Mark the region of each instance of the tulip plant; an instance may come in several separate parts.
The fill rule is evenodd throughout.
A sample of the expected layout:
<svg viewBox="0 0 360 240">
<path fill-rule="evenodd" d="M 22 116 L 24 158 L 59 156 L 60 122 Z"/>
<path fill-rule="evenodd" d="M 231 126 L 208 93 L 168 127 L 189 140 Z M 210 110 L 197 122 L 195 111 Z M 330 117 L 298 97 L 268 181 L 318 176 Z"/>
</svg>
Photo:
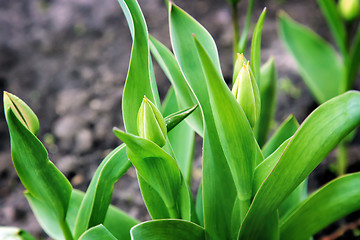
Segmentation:
<svg viewBox="0 0 360 240">
<path fill-rule="evenodd" d="M 357 78 L 360 65 L 360 27 L 359 25 L 353 37 L 353 31 L 356 26 L 356 19 L 359 19 L 360 5 L 360 0 L 340 0 L 337 6 L 334 0 L 317 0 L 317 1 L 330 29 L 340 54 L 327 42 L 318 35 L 306 27 L 294 21 L 284 13 L 280 13 L 279 23 L 280 36 L 289 51 L 297 63 L 300 74 L 319 105 L 320 104 L 353 88 L 354 82 Z M 339 176 L 346 172 L 347 164 L 347 147 L 355 134 L 351 134 L 345 140 L 340 142 L 338 152 L 338 162 L 336 167 L 336 171 Z"/>
<path fill-rule="evenodd" d="M 123 94 L 123 114 L 125 131 L 114 127 L 114 134 L 124 142 L 106 157 L 96 171 L 85 194 L 76 190 L 49 159 L 46 151 L 36 135 L 40 126 L 36 116 L 26 104 L 14 95 L 4 92 L 5 113 L 11 138 L 11 147 L 13 162 L 19 177 L 26 189 L 25 196 L 44 230 L 51 238 L 68 240 L 79 239 L 189 240 L 236 239 L 244 240 L 307 239 L 331 223 L 360 208 L 360 173 L 347 174 L 330 182 L 309 196 L 307 194 L 307 176 L 345 136 L 360 124 L 360 92 L 348 92 L 327 101 L 320 106 L 299 126 L 295 118 L 290 115 L 261 149 L 254 134 L 261 121 L 262 98 L 259 77 L 274 76 L 274 70 L 270 61 L 261 72 L 259 61 L 261 30 L 266 11 L 262 13 L 256 26 L 252 43 L 250 63 L 239 53 L 234 70 L 234 85 L 231 91 L 223 79 L 216 46 L 210 34 L 193 18 L 172 2 L 168 3 L 170 31 L 173 53 L 158 41 L 149 35 L 144 17 L 136 0 L 119 0 L 128 23 L 133 42 L 129 68 Z M 114 185 L 131 166 L 135 166 L 143 199 L 152 220 L 141 223 L 110 204 Z M 202 137 L 202 180 L 194 197 L 190 189 L 195 133 Z M 150 51 L 171 82 L 172 87 L 161 106 L 153 70 Z M 6 234 L 22 239 L 34 239 L 22 230 L 11 228 L 0 228 L 0 236 Z"/>
</svg>

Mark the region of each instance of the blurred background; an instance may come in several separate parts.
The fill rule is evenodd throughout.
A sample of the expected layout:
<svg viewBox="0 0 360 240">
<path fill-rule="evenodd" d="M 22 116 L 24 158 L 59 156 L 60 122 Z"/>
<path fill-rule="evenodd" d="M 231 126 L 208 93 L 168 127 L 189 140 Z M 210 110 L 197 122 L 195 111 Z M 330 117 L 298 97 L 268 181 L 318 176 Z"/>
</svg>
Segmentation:
<svg viewBox="0 0 360 240">
<path fill-rule="evenodd" d="M 27 102 L 39 118 L 41 127 L 39 137 L 49 151 L 49 157 L 68 178 L 75 188 L 85 191 L 95 170 L 105 156 L 121 142 L 112 134 L 112 126 L 123 128 L 121 113 L 121 98 L 130 56 L 131 38 L 125 19 L 117 0 L 0 0 L 0 89 L 13 93 Z M 284 10 L 297 21 L 310 27 L 327 40 L 332 42 L 329 31 L 317 5 L 315 0 L 256 0 L 252 23 L 255 23 L 263 8 L 267 6 L 268 12 L 264 26 L 262 42 L 262 62 L 274 56 L 279 76 L 279 86 L 276 119 L 278 124 L 292 112 L 300 123 L 317 105 L 298 74 L 294 60 L 285 50 L 278 37 L 277 24 L 277 14 L 279 10 Z M 2 108 L 0 109 L 0 225 L 9 225 L 23 228 L 38 236 L 45 238 L 29 207 L 23 194 L 23 188 L 12 165 L 8 132 Z M 232 79 L 232 33 L 230 7 L 225 0 L 177 0 L 173 1 L 189 13 L 208 29 L 218 45 L 223 72 L 226 79 Z M 112 203 L 118 206 L 131 215 L 143 220 L 148 218 L 137 184 L 135 170 L 131 169 L 116 185 Z M 151 34 L 170 47 L 168 28 L 167 11 L 163 0 L 139 0 Z M 155 72 L 159 87 L 160 97 L 164 97 L 170 84 L 155 62 Z M 247 5 L 247 1 L 243 0 L 239 7 L 240 17 L 239 22 L 241 28 L 244 24 Z M 200 149 L 195 152 L 197 160 L 194 176 L 198 181 L 201 177 Z M 323 174 L 324 183 L 333 177 L 322 164 L 315 170 Z M 351 146 L 351 164 L 360 156 L 359 149 Z M 331 156 L 326 161 L 333 161 Z M 319 186 L 322 182 L 313 184 Z"/>
</svg>

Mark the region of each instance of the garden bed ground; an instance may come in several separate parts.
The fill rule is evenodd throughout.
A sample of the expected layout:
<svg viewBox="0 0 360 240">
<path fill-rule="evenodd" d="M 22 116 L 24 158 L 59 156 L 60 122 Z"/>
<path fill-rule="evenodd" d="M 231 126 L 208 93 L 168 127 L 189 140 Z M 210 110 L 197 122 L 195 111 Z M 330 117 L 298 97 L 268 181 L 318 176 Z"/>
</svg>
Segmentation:
<svg viewBox="0 0 360 240">
<path fill-rule="evenodd" d="M 84 191 L 97 167 L 105 155 L 120 143 L 111 132 L 113 126 L 122 127 L 121 108 L 121 98 L 129 60 L 131 45 L 131 40 L 125 19 L 116 0 L 97 1 L 93 0 L 69 1 L 65 0 L 33 0 L 31 1 L 0 1 L 0 89 L 6 90 L 19 96 L 30 105 L 38 116 L 41 123 L 40 138 L 45 144 L 49 152 L 50 158 L 69 179 L 74 187 Z M 265 62 L 270 56 L 274 56 L 279 74 L 279 92 L 276 119 L 279 123 L 292 112 L 300 123 L 316 105 L 297 73 L 294 62 L 284 49 L 278 38 L 276 20 L 276 14 L 282 8 L 296 20 L 313 28 L 325 38 L 330 39 L 329 32 L 314 0 L 292 1 L 257 1 L 254 17 L 254 22 L 264 6 L 268 7 L 268 15 L 264 26 L 262 47 L 262 58 Z M 2 108 L 0 110 L 0 225 L 9 225 L 21 227 L 38 236 L 43 236 L 39 227 L 22 193 L 24 189 L 19 182 L 11 162 L 9 138 Z M 218 45 L 225 78 L 231 79 L 232 31 L 230 25 L 230 13 L 226 0 L 181 0 L 176 2 L 203 24 L 214 37 Z M 143 220 L 149 218 L 141 198 L 136 180 L 135 170 L 132 168 L 115 186 L 113 203 L 133 216 Z M 139 0 L 151 33 L 170 47 L 167 23 L 167 12 L 162 0 Z M 311 178 L 309 187 L 313 189 L 333 177 L 325 164 L 321 164 Z M 155 65 L 156 74 L 161 98 L 165 95 L 169 84 L 157 65 Z M 358 144 L 350 148 L 352 165 L 351 170 L 359 170 L 360 150 Z M 197 149 L 194 177 L 197 181 L 201 178 L 200 148 Z M 246 4 L 245 0 L 240 7 L 241 16 L 240 25 L 244 23 Z M 324 233 L 328 235 L 340 227 L 338 223 Z M 353 239 L 345 234 L 342 239 Z M 326 161 L 330 163 L 334 157 L 329 157 Z M 355 222 L 357 215 L 350 220 Z M 291 79 L 291 83 L 286 78 Z"/>
</svg>

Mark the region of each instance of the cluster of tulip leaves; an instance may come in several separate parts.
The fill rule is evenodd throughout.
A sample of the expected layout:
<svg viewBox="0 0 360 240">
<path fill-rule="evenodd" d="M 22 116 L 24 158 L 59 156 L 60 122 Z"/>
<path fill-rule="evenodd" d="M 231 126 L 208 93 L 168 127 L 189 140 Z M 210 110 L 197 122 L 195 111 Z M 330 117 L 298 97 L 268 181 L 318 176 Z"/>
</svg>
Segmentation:
<svg viewBox="0 0 360 240">
<path fill-rule="evenodd" d="M 260 90 L 263 109 L 255 126 L 251 126 L 243 110 L 224 81 L 215 42 L 205 28 L 184 11 L 172 2 L 168 3 L 170 34 L 173 53 L 149 34 L 145 20 L 136 0 L 118 0 L 128 23 L 133 42 L 128 73 L 124 89 L 122 104 L 125 132 L 115 128 L 113 133 L 124 142 L 106 157 L 95 172 L 86 193 L 73 189 L 70 183 L 49 159 L 46 150 L 36 136 L 39 126 L 36 116 L 24 102 L 10 93 L 4 93 L 5 113 L 11 138 L 12 159 L 19 177 L 26 189 L 25 196 L 44 231 L 53 239 L 134 239 L 165 240 L 239 239 L 243 240 L 278 239 L 307 239 L 331 223 L 360 208 L 360 173 L 347 174 L 330 182 L 311 195 L 307 195 L 307 177 L 312 171 L 343 138 L 360 124 L 360 93 L 353 91 L 342 94 L 325 102 L 310 114 L 300 126 L 292 115 L 287 118 L 268 141 L 259 144 L 258 139 L 267 137 L 257 132 L 268 131 L 268 127 L 262 127 L 272 118 L 274 90 L 271 86 L 276 74 L 272 60 L 260 68 L 260 47 L 262 26 L 265 18 L 266 9 L 261 15 L 254 31 L 251 49 L 251 68 Z M 146 206 L 152 220 L 141 223 L 114 206 L 110 205 L 114 185 L 132 165 L 136 168 L 140 189 Z M 144 101 L 144 97 L 164 115 L 168 133 L 163 146 L 139 136 L 138 123 L 138 112 Z M 195 134 L 203 138 L 202 167 L 202 179 L 195 197 L 190 190 Z M 152 64 L 152 56 L 157 61 L 172 84 L 166 99 L 161 106 Z M 34 239 L 24 231 L 12 228 L 0 228 L 0 236 L 11 235 L 20 239 Z"/>
</svg>

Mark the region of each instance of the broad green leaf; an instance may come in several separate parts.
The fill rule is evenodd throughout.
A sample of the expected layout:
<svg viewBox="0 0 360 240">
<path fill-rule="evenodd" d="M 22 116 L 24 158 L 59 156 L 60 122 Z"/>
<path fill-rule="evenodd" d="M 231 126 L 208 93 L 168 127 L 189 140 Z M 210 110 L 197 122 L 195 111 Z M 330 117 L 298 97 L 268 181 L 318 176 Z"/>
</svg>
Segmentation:
<svg viewBox="0 0 360 240">
<path fill-rule="evenodd" d="M 271 172 L 275 166 L 282 155 L 287 146 L 291 139 L 290 137 L 289 139 L 283 142 L 274 152 L 258 165 L 255 169 L 253 183 L 253 193 L 255 194 L 261 185 Z"/>
<path fill-rule="evenodd" d="M 74 235 L 76 239 L 89 228 L 103 223 L 106 215 L 106 213 L 111 201 L 114 185 L 126 171 L 130 168 L 131 164 L 127 157 L 125 144 L 123 144 L 112 151 L 102 162 L 96 171 L 90 183 L 80 208 L 77 218 Z"/>
<path fill-rule="evenodd" d="M 197 22 L 190 16 L 172 3 L 169 7 L 170 13 L 170 31 L 171 39 L 175 56 L 185 77 L 197 98 L 204 117 L 204 128 L 203 157 L 202 192 L 204 224 L 210 239 L 228 239 L 232 236 L 230 226 L 232 210 L 236 195 L 236 190 L 217 132 L 210 104 L 209 95 L 207 90 L 205 77 L 201 65 L 193 37 L 193 33 L 203 45 L 209 55 L 211 60 L 216 67 L 218 74 L 221 74 L 217 51 L 214 41 L 208 32 Z"/>
<path fill-rule="evenodd" d="M 360 57 L 359 59 L 360 53 L 360 25 L 357 29 L 357 31 L 353 41 L 352 46 L 350 50 L 350 55 L 348 59 L 350 59 L 346 63 L 348 70 L 347 69 L 348 75 L 347 79 L 348 77 L 347 89 L 352 89 L 354 82 L 356 79 L 358 75 L 360 63 Z"/>
<path fill-rule="evenodd" d="M 66 213 L 71 195 L 72 187 L 66 178 L 55 166 L 49 159 L 47 152 L 43 145 L 17 117 L 12 110 L 12 106 L 8 109 L 6 109 L 6 118 L 10 134 L 12 158 L 14 166 L 23 185 L 32 195 L 47 205 L 54 212 L 55 216 L 59 223 L 65 220 Z"/>
<path fill-rule="evenodd" d="M 0 239 L 5 240 L 36 240 L 33 236 L 24 230 L 20 229 L 16 227 L 0 227 Z"/>
<path fill-rule="evenodd" d="M 261 44 L 262 30 L 264 22 L 266 15 L 266 9 L 265 7 L 263 11 L 261 14 L 255 27 L 252 39 L 251 50 L 251 60 L 250 58 L 251 65 L 251 69 L 252 69 L 259 88 L 261 88 L 260 82 L 260 78 L 261 54 Z"/>
<path fill-rule="evenodd" d="M 48 207 L 40 201 L 32 196 L 29 192 L 25 192 L 25 196 L 27 199 L 36 217 L 42 228 L 51 238 L 56 239 L 64 239 L 62 231 L 59 225 L 54 217 L 54 215 Z M 104 225 L 110 230 L 113 235 L 120 239 L 130 239 L 130 233 L 129 235 L 130 228 L 137 224 L 138 221 L 130 217 L 125 213 L 115 207 L 110 205 L 107 211 L 106 216 L 104 221 Z M 70 228 L 71 232 L 74 232 L 75 222 L 82 202 L 85 194 L 79 190 L 73 189 L 68 209 L 66 216 L 66 221 Z"/>
<path fill-rule="evenodd" d="M 281 38 L 288 50 L 296 60 L 300 73 L 302 77 L 317 101 L 320 104 L 344 92 L 345 90 L 345 77 L 344 66 L 338 55 L 329 43 L 325 42 L 322 38 L 307 28 L 295 22 L 282 12 L 279 18 L 279 26 Z"/>
<path fill-rule="evenodd" d="M 278 129 L 276 131 L 272 136 L 266 143 L 262 149 L 265 158 L 266 158 L 272 154 L 285 140 L 289 138 L 295 133 L 299 126 L 299 125 L 294 115 L 289 115 L 287 119 L 285 119 Z"/>
<path fill-rule="evenodd" d="M 250 200 L 252 196 L 252 187 L 251 187 L 256 158 L 256 145 L 254 136 L 250 125 L 245 114 L 227 86 L 222 76 L 217 73 L 216 69 L 203 46 L 196 37 L 194 37 L 199 55 L 201 60 L 203 70 L 205 74 L 214 118 L 216 127 L 226 159 L 235 182 L 235 184 L 240 201 L 240 205 L 247 204 L 247 206 L 241 206 L 242 216 L 244 216 L 250 204 Z"/>
<path fill-rule="evenodd" d="M 188 221 L 171 219 L 165 220 L 157 220 L 141 223 L 137 225 L 131 229 L 131 235 L 133 240 L 144 240 L 142 239 L 151 240 L 176 240 L 180 239 L 185 240 L 205 240 L 205 230 L 200 226 Z"/>
<path fill-rule="evenodd" d="M 310 196 L 295 209 L 292 214 L 285 218 L 281 219 L 281 239 L 289 239 L 289 237 L 294 240 L 298 240 L 307 239 L 325 227 L 339 219 L 355 211 L 360 209 L 360 192 L 359 188 L 360 182 L 360 172 L 343 176 L 332 181 Z"/>
<path fill-rule="evenodd" d="M 37 135 L 39 130 L 39 122 L 37 117 L 30 107 L 23 101 L 21 99 L 14 95 L 5 91 L 4 91 L 3 95 L 3 100 L 5 112 L 10 107 L 11 107 L 14 113 L 20 122 L 21 122 L 35 135 Z"/>
<path fill-rule="evenodd" d="M 112 240 L 116 240 L 117 238 L 112 235 L 110 231 L 103 225 L 100 224 L 89 229 L 80 236 L 79 240 L 97 240 L 101 239 Z"/>
<path fill-rule="evenodd" d="M 148 39 L 148 32 L 144 17 L 137 2 L 133 0 L 118 0 L 126 17 L 133 40 L 131 55 L 127 77 L 123 93 L 122 107 L 123 111 L 124 124 L 127 131 L 133 134 L 137 134 L 137 114 L 144 96 L 145 95 L 159 107 L 155 97 L 157 94 L 157 89 L 154 89 L 155 84 L 153 83 L 154 79 L 151 75 L 151 63 Z"/>
<path fill-rule="evenodd" d="M 279 208 L 279 214 L 280 218 L 281 218 L 291 213 L 302 201 L 306 199 L 308 195 L 307 192 L 308 178 L 302 182 L 284 201 Z"/>
<path fill-rule="evenodd" d="M 198 102 L 196 98 L 184 76 L 173 54 L 162 44 L 154 38 L 150 36 L 150 48 L 153 55 L 169 80 L 174 88 L 179 108 L 183 109 L 189 107 L 196 105 Z M 185 120 L 185 121 L 189 123 L 192 128 L 201 136 L 203 135 L 203 122 L 200 107 Z"/>
<path fill-rule="evenodd" d="M 286 198 L 311 172 L 344 137 L 360 124 L 360 93 L 353 91 L 341 95 L 330 100 L 318 107 L 302 124 L 292 138 L 275 167 L 259 189 L 254 198 L 248 213 L 241 227 L 240 235 L 240 239 L 260 239 L 259 235 L 262 230 L 262 226 L 256 223 L 265 221 L 280 205 Z"/>
<path fill-rule="evenodd" d="M 172 131 L 168 133 L 168 137 L 174 152 L 176 160 L 183 175 L 186 182 L 190 184 L 192 173 L 192 165 L 194 156 L 195 134 L 193 130 L 188 126 L 186 122 L 182 122 L 175 127 Z M 163 115 L 167 116 L 172 114 L 178 110 L 178 105 L 176 101 L 175 91 L 172 87 L 168 93 L 166 98 L 163 104 Z M 166 116 L 165 122 L 167 118 Z"/>
<path fill-rule="evenodd" d="M 260 86 L 260 97 L 261 101 L 260 116 L 257 123 L 256 123 L 254 131 L 259 145 L 262 146 L 265 144 L 269 130 L 274 118 L 276 108 L 277 76 L 277 72 L 275 67 L 274 58 L 270 58 L 264 65 L 261 69 Z"/>
<path fill-rule="evenodd" d="M 123 132 L 115 129 L 114 131 L 115 135 L 127 145 L 127 153 L 130 160 L 136 168 L 139 175 L 160 195 L 166 206 L 171 218 L 180 218 L 179 209 L 178 210 L 179 204 L 178 200 L 181 184 L 183 180 L 181 173 L 174 159 L 157 145 L 154 143 L 145 139 L 129 134 Z M 189 205 L 189 211 L 191 210 Z"/>
<path fill-rule="evenodd" d="M 143 200 L 148 211 L 152 219 L 163 219 L 170 218 L 170 215 L 168 210 L 167 209 L 166 205 L 157 191 L 148 183 L 147 183 L 139 173 L 137 173 L 137 176 Z"/>
<path fill-rule="evenodd" d="M 346 31 L 345 26 L 338 11 L 335 1 L 323 0 L 317 0 L 317 1 L 324 16 L 327 22 L 333 36 L 336 44 L 340 51 L 344 58 L 347 54 L 346 45 Z"/>
</svg>

